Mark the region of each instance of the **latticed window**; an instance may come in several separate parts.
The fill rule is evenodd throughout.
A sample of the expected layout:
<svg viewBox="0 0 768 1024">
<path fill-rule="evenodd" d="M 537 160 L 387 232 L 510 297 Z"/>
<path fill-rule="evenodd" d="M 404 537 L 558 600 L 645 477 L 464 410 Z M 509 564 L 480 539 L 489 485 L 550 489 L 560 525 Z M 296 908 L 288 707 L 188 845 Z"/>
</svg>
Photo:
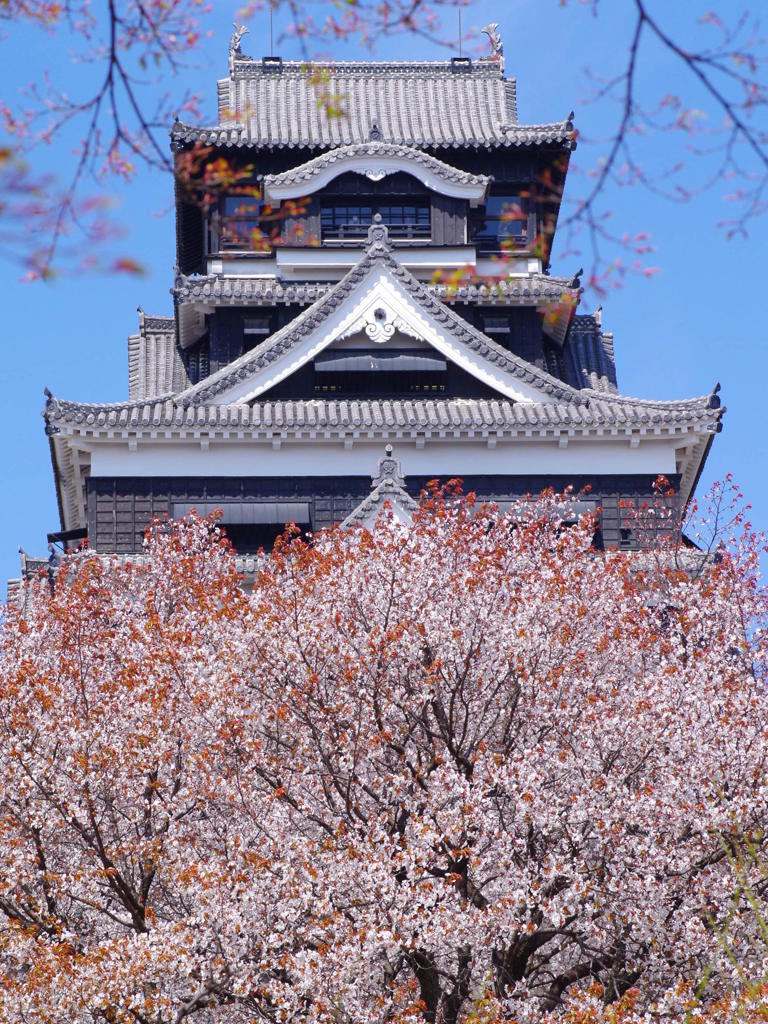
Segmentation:
<svg viewBox="0 0 768 1024">
<path fill-rule="evenodd" d="M 365 238 L 376 213 L 380 214 L 383 222 L 388 228 L 392 239 L 429 239 L 431 233 L 430 210 L 429 203 L 415 201 L 404 198 L 386 202 L 366 203 L 335 203 L 322 206 L 321 214 L 321 227 L 324 240 L 356 239 Z"/>
<path fill-rule="evenodd" d="M 483 318 L 483 328 L 485 333 L 489 335 L 508 335 L 510 332 L 510 320 L 509 316 L 485 315 Z"/>
</svg>

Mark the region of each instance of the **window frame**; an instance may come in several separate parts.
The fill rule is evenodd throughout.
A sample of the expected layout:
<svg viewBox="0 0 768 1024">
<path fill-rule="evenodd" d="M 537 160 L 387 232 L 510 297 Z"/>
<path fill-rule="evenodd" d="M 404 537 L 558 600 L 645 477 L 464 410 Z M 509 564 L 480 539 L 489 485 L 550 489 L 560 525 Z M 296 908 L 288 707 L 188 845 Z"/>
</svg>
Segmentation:
<svg viewBox="0 0 768 1024">
<path fill-rule="evenodd" d="M 432 210 L 430 200 L 407 195 L 373 196 L 354 197 L 354 201 L 339 199 L 321 201 L 320 210 L 320 229 L 322 243 L 363 242 L 366 238 L 374 217 L 378 212 L 382 217 L 382 224 L 388 228 L 390 240 L 397 242 L 417 242 L 421 244 L 430 244 L 432 237 Z M 351 222 L 348 217 L 344 220 L 336 216 L 337 211 L 359 211 L 359 219 Z M 393 210 L 399 210 L 399 223 L 390 215 Z M 413 210 L 413 220 L 406 220 L 408 209 Z"/>
<path fill-rule="evenodd" d="M 246 253 L 250 255 L 269 254 L 274 245 L 269 226 L 274 221 L 274 214 L 270 207 L 258 196 L 231 194 L 221 196 L 205 223 L 206 239 L 206 255 Z M 229 226 L 232 222 L 244 225 L 241 231 L 228 238 Z M 255 231 L 260 232 L 261 243 L 255 246 L 253 235 Z M 227 209 L 230 203 L 236 207 L 230 214 Z M 243 212 L 238 218 L 237 207 L 243 208 Z"/>
<path fill-rule="evenodd" d="M 531 218 L 532 205 L 530 198 L 524 194 L 525 189 L 517 193 L 509 192 L 502 195 L 489 195 L 474 233 L 473 241 L 480 255 L 501 255 L 529 251 L 535 228 Z M 511 231 L 501 232 L 502 224 L 520 225 L 521 229 L 518 234 Z M 488 208 L 492 205 L 498 208 L 498 212 L 488 213 Z M 491 232 L 485 229 L 494 224 L 497 230 Z M 519 216 L 512 216 L 517 207 L 520 211 Z"/>
</svg>

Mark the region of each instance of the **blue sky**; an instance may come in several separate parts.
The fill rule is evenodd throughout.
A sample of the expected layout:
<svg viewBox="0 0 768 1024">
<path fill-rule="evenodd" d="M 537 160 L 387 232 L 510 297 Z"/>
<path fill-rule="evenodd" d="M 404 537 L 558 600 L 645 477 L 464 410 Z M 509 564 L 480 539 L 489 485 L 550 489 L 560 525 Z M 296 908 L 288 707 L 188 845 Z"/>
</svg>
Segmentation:
<svg viewBox="0 0 768 1024">
<path fill-rule="evenodd" d="M 723 433 L 716 438 L 698 493 L 730 471 L 752 504 L 754 525 L 768 530 L 764 394 L 766 369 L 765 318 L 762 310 L 768 221 L 755 221 L 749 237 L 727 241 L 715 223 L 731 213 L 723 198 L 726 182 L 686 204 L 671 203 L 637 188 L 614 189 L 604 198 L 616 233 L 648 231 L 656 248 L 651 261 L 662 269 L 654 277 L 627 277 L 623 288 L 603 298 L 585 294 L 581 309 L 586 313 L 602 302 L 605 329 L 614 331 L 620 390 L 642 398 L 681 398 L 707 393 L 718 380 L 728 409 Z M 21 284 L 19 266 L 0 262 L 3 326 L 0 479 L 4 498 L 0 504 L 0 588 L 18 572 L 18 545 L 32 553 L 46 553 L 46 532 L 59 528 L 50 461 L 41 415 L 45 385 L 62 398 L 107 402 L 127 398 L 127 335 L 136 328 L 138 304 L 151 314 L 170 314 L 174 235 L 170 206 L 173 183 L 162 174 L 146 172 L 119 193 L 120 217 L 126 230 L 118 251 L 138 258 L 147 268 L 146 277 L 65 274 L 50 284 Z M 585 103 L 590 88 L 585 70 L 607 75 L 621 68 L 631 27 L 632 0 L 603 0 L 598 18 L 576 0 L 563 8 L 558 0 L 514 0 L 505 4 L 480 2 L 463 11 L 464 28 L 500 21 L 508 76 L 517 78 L 520 119 L 524 122 L 559 120 L 573 108 L 583 139 L 572 160 L 574 188 L 584 188 L 577 175 L 594 165 L 617 114 L 614 105 Z M 20 85 L 39 80 L 47 68 L 76 95 L 90 71 L 70 64 L 66 38 L 8 27 L 0 44 L 0 98 L 12 101 Z M 204 93 L 206 115 L 214 115 L 217 78 L 226 74 L 228 39 L 236 6 L 215 1 L 210 26 L 214 33 L 182 81 L 162 82 L 162 88 L 180 91 L 189 84 Z M 638 85 L 649 104 L 664 91 L 685 94 L 707 114 L 709 107 L 679 66 L 650 46 Z M 678 5 L 651 3 L 668 30 L 691 43 L 701 36 L 695 19 L 711 5 L 688 0 Z M 436 58 L 446 53 L 420 38 L 401 37 L 376 47 L 381 58 Z M 671 159 L 681 140 L 664 135 L 641 143 L 648 167 Z M 243 52 L 259 56 L 268 49 L 268 19 L 263 15 L 252 18 Z M 73 139 L 42 153 L 40 166 L 56 170 L 67 163 Z M 560 258 L 556 247 L 552 272 L 570 274 L 589 259 L 588 254 Z M 301 56 L 294 40 L 275 47 L 287 59 Z M 338 45 L 331 53 L 338 58 L 363 55 L 357 50 Z M 277 36 L 286 20 L 278 13 L 274 29 Z M 455 12 L 447 11 L 446 23 L 455 24 Z"/>
</svg>

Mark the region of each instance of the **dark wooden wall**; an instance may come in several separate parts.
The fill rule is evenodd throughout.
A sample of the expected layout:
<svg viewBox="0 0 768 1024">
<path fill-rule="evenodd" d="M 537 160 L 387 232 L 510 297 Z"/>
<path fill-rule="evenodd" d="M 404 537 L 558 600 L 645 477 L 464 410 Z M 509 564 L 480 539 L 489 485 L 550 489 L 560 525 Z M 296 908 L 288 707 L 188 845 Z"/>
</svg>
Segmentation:
<svg viewBox="0 0 768 1024">
<path fill-rule="evenodd" d="M 432 207 L 432 246 L 463 245 L 472 235 L 471 221 L 473 213 L 466 201 L 447 197 L 428 191 L 412 176 L 398 172 L 374 183 L 357 174 L 344 174 L 330 183 L 322 192 L 312 197 L 303 212 L 286 218 L 281 227 L 283 244 L 315 244 L 321 236 L 319 206 L 322 195 L 332 198 L 380 195 L 408 195 L 428 197 Z M 493 176 L 493 192 L 499 194 L 514 193 L 525 187 L 530 193 L 532 208 L 537 207 L 539 219 L 554 226 L 560 199 L 560 184 L 564 178 L 567 153 L 556 148 L 544 148 L 528 153 L 502 149 L 477 151 L 470 149 L 434 150 L 434 155 L 451 165 L 469 172 Z M 184 194 L 177 195 L 177 260 L 183 273 L 201 272 L 204 265 L 204 220 L 201 209 Z M 317 155 L 316 151 L 295 149 L 269 152 L 252 150 L 239 155 L 226 150 L 223 155 L 237 167 L 239 161 L 253 167 L 252 183 L 258 188 L 262 175 L 290 169 Z M 538 183 L 547 181 L 546 196 Z M 532 225 L 537 217 L 531 212 Z"/>
<path fill-rule="evenodd" d="M 265 338 L 260 336 L 245 336 L 244 331 L 244 319 L 265 319 L 269 321 L 270 335 L 293 320 L 304 307 L 296 305 L 263 307 L 244 307 L 228 306 L 218 307 L 214 313 L 209 316 L 209 372 L 212 374 L 237 358 Z"/>
<path fill-rule="evenodd" d="M 88 483 L 88 530 L 90 544 L 99 552 L 133 553 L 141 549 L 144 532 L 153 517 L 171 516 L 173 503 L 245 501 L 309 501 L 312 530 L 322 529 L 345 518 L 371 491 L 371 480 L 366 477 L 247 478 L 89 478 Z M 631 534 L 632 506 L 652 501 L 654 476 L 500 476 L 483 475 L 464 478 L 464 492 L 474 491 L 480 499 L 504 501 L 539 493 L 550 486 L 559 492 L 572 485 L 577 492 L 589 488 L 588 498 L 602 508 L 601 522 L 602 540 L 606 547 L 637 547 L 637 538 Z M 407 477 L 408 492 L 417 498 L 428 481 L 428 477 Z M 674 510 L 679 512 L 679 497 L 665 499 Z M 669 482 L 676 491 L 679 487 L 679 476 L 672 476 Z"/>
<path fill-rule="evenodd" d="M 544 364 L 542 318 L 534 307 L 525 307 L 483 306 L 455 303 L 450 306 L 457 314 L 482 332 L 486 331 L 487 321 L 491 318 L 495 321 L 506 320 L 509 330 L 505 333 L 489 333 L 489 337 L 499 345 L 529 362 L 543 368 Z"/>
<path fill-rule="evenodd" d="M 464 200 L 441 195 L 433 192 L 430 196 L 431 200 L 431 246 L 452 246 L 463 245 L 468 241 L 467 232 L 468 203 Z"/>
<path fill-rule="evenodd" d="M 182 273 L 194 273 L 202 271 L 204 263 L 204 218 L 201 206 L 177 196 L 176 215 L 177 263 Z"/>
</svg>

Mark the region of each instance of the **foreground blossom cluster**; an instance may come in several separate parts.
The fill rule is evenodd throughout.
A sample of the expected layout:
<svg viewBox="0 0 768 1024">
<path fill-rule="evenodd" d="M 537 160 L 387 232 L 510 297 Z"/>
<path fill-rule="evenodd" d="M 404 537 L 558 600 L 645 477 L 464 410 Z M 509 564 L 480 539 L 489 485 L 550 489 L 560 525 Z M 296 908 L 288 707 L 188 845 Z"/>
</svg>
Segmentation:
<svg viewBox="0 0 768 1024">
<path fill-rule="evenodd" d="M 308 1023 L 607 1022 L 763 1019 L 762 850 L 768 803 L 765 608 L 753 541 L 709 559 L 656 551 L 653 558 L 592 552 L 593 522 L 564 529 L 561 498 L 523 502 L 506 512 L 438 494 L 425 502 L 407 529 L 384 516 L 372 532 L 360 530 L 280 545 L 249 594 L 243 590 L 230 548 L 212 523 L 196 519 L 154 530 L 137 565 L 80 558 L 61 569 L 52 596 L 45 580 L 28 590 L 24 614 L 10 610 L 0 638 L 0 1022 L 304 1022 Z"/>
</svg>

